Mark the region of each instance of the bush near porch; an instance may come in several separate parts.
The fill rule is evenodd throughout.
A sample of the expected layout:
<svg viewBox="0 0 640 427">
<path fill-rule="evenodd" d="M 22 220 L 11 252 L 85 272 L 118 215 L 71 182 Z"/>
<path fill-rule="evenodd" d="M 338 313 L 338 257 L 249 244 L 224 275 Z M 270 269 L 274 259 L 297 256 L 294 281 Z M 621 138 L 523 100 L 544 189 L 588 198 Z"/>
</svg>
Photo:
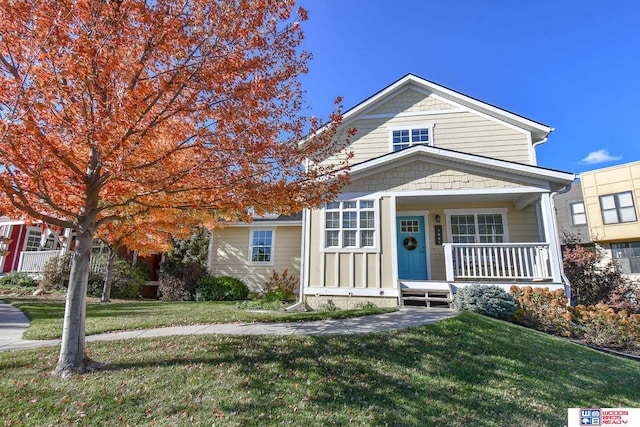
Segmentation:
<svg viewBox="0 0 640 427">
<path fill-rule="evenodd" d="M 576 339 L 593 346 L 608 348 L 625 351 L 640 355 L 640 314 L 631 314 L 624 310 L 617 311 L 605 304 L 598 304 L 589 306 L 581 305 L 574 307 L 569 306 L 563 290 L 550 291 L 546 288 L 517 287 L 513 286 L 510 291 L 515 298 L 519 308 L 514 315 L 514 321 L 525 326 L 552 334 Z"/>
</svg>

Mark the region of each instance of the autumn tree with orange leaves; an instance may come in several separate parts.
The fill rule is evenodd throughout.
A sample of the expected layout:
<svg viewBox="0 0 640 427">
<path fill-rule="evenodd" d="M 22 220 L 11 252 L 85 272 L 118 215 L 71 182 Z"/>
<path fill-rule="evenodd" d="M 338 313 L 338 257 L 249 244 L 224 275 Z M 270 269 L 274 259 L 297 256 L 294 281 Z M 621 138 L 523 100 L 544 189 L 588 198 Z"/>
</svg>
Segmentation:
<svg viewBox="0 0 640 427">
<path fill-rule="evenodd" d="M 0 2 L 0 200 L 2 213 L 75 229 L 77 238 L 66 302 L 62 343 L 56 373 L 62 376 L 89 371 L 99 366 L 85 355 L 84 321 L 92 238 L 110 223 L 126 223 L 144 212 L 171 219 L 175 210 L 205 211 L 217 219 L 239 216 L 249 206 L 259 214 L 267 210 L 286 213 L 330 200 L 347 179 L 347 154 L 341 154 L 343 161 L 322 168 L 314 161 L 326 155 L 342 152 L 348 135 L 337 134 L 341 116 L 336 112 L 319 132 L 317 121 L 302 114 L 305 107 L 299 76 L 307 71 L 308 54 L 300 49 L 303 36 L 299 22 L 306 20 L 306 11 L 295 8 L 294 1 L 234 0 L 59 0 L 55 1 L 15 0 Z M 302 168 L 306 158 L 313 167 Z"/>
</svg>

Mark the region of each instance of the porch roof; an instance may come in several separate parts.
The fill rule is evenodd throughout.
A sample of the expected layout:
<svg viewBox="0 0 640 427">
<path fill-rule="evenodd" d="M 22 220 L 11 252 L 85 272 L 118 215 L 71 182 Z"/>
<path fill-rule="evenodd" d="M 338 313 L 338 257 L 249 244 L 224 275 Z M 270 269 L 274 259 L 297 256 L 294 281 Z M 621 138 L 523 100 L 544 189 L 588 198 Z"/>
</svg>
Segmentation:
<svg viewBox="0 0 640 427">
<path fill-rule="evenodd" d="M 352 178 L 360 178 L 418 160 L 443 163 L 476 172 L 483 172 L 490 175 L 507 175 L 514 179 L 526 182 L 548 185 L 550 191 L 558 191 L 572 183 L 576 178 L 576 174 L 551 169 L 476 155 L 425 145 L 416 145 L 408 148 L 381 156 L 352 166 L 349 173 Z M 483 193 L 483 200 L 486 200 L 486 193 Z"/>
</svg>

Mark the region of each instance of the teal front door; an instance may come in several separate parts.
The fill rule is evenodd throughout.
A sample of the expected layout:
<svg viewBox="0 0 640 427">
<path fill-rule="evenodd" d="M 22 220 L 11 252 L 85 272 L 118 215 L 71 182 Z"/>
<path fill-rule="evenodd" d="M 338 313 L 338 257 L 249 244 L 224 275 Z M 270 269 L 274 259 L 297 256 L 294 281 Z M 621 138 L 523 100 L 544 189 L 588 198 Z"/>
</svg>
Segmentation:
<svg viewBox="0 0 640 427">
<path fill-rule="evenodd" d="M 427 266 L 426 251 L 425 228 L 424 217 L 420 216 L 402 216 L 397 218 L 397 237 L 398 271 L 399 279 L 412 280 L 427 280 Z"/>
</svg>

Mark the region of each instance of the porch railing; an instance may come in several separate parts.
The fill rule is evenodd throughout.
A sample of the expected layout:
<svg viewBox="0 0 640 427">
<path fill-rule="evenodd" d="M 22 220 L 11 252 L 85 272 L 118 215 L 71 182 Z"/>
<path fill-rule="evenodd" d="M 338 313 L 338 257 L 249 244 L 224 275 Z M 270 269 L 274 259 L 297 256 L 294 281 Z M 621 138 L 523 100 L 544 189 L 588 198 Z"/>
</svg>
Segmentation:
<svg viewBox="0 0 640 427">
<path fill-rule="evenodd" d="M 46 262 L 55 257 L 61 255 L 62 251 L 60 250 L 51 250 L 49 251 L 25 251 L 21 252 L 17 271 L 29 273 L 41 273 Z M 97 273 L 102 272 L 106 269 L 106 263 L 104 257 L 92 257 L 90 263 L 90 267 L 92 271 Z"/>
<path fill-rule="evenodd" d="M 61 254 L 61 250 L 50 250 L 48 251 L 25 251 L 21 252 L 17 271 L 29 273 L 38 273 L 42 272 L 45 263 L 51 259 Z"/>
<path fill-rule="evenodd" d="M 520 280 L 541 281 L 554 279 L 551 268 L 549 244 L 543 243 L 508 243 L 498 244 L 444 243 L 446 270 L 446 277 L 448 281 L 463 280 L 494 280 L 499 281 Z"/>
</svg>

